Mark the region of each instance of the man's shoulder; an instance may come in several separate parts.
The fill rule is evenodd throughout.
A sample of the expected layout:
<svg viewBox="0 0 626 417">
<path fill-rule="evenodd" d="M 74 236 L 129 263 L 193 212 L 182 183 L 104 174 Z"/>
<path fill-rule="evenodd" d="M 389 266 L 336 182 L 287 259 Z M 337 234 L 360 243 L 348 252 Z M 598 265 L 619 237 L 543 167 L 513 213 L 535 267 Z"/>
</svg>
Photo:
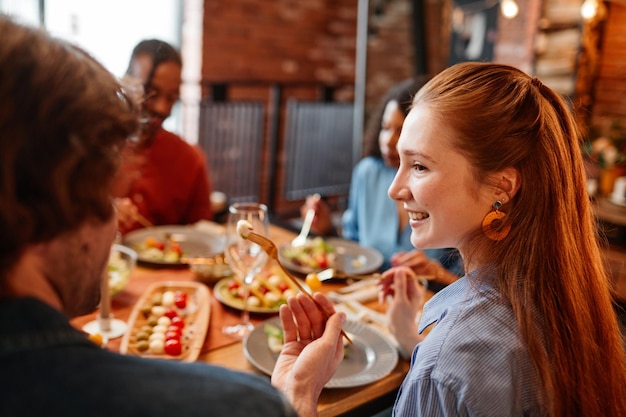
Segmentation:
<svg viewBox="0 0 626 417">
<path fill-rule="evenodd" d="M 196 161 L 203 164 L 204 162 L 204 157 L 200 148 L 191 144 L 175 133 L 163 129 L 159 129 L 156 134 L 154 149 L 170 157 L 174 155 L 187 161 L 187 162 Z"/>
<path fill-rule="evenodd" d="M 157 130 L 155 134 L 155 143 L 166 144 L 172 146 L 177 146 L 185 148 L 190 148 L 193 146 L 185 141 L 182 137 L 175 133 L 162 128 Z"/>
<path fill-rule="evenodd" d="M 32 397 L 31 385 L 27 381 L 14 385 L 10 409 L 25 411 L 42 409 L 44 402 L 53 415 L 65 415 L 70 416 L 89 415 L 88 409 L 100 410 L 100 416 L 109 414 L 120 416 L 145 415 L 157 416 L 174 415 L 187 415 L 274 416 L 290 416 L 291 408 L 283 396 L 265 378 L 200 362 L 192 363 L 127 356 L 105 351 L 74 346 L 59 349 L 55 352 L 43 351 L 38 360 L 30 360 L 20 364 L 19 369 L 29 374 L 43 356 L 60 365 L 39 370 L 38 381 L 49 386 L 48 390 L 25 406 L 26 399 Z M 64 397 L 68 391 L 74 396 L 80 396 L 80 403 L 71 403 L 69 407 Z M 18 363 L 8 367 L 9 375 L 18 369 Z M 118 398 L 123 398 L 123 403 L 115 403 Z M 61 355 L 66 359 L 63 363 L 60 359 Z"/>
</svg>

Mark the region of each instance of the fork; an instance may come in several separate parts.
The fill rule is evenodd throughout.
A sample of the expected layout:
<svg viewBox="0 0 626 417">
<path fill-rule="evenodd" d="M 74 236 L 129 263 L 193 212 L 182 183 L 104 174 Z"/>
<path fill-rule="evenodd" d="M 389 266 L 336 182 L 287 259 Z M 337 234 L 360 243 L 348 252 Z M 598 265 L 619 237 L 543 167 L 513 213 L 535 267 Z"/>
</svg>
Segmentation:
<svg viewBox="0 0 626 417">
<path fill-rule="evenodd" d="M 306 244 L 308 235 L 315 215 L 315 211 L 313 208 L 309 208 L 305 216 L 301 230 L 298 236 L 292 240 L 291 245 L 293 247 L 297 247 L 302 246 Z"/>
<path fill-rule="evenodd" d="M 277 247 L 271 240 L 263 236 L 250 231 L 244 238 L 249 240 L 259 245 L 271 258 L 275 260 L 278 265 L 284 273 L 293 283 L 297 287 L 299 291 L 303 293 L 313 301 L 328 320 L 329 315 L 323 307 L 314 299 L 313 295 L 309 293 L 289 271 L 283 266 L 279 260 Z M 342 336 L 352 345 L 352 341 L 342 328 L 341 332 Z"/>
</svg>

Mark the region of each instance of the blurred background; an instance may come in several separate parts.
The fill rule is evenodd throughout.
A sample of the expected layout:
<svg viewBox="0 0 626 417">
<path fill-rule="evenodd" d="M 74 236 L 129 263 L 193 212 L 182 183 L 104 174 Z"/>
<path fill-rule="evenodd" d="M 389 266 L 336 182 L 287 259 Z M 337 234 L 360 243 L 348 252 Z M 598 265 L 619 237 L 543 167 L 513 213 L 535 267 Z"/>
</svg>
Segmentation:
<svg viewBox="0 0 626 417">
<path fill-rule="evenodd" d="M 119 77 L 124 73 L 133 46 L 141 39 L 158 37 L 182 49 L 184 65 L 182 99 L 166 126 L 202 148 L 207 156 L 214 189 L 226 193 L 230 202 L 256 200 L 266 203 L 275 219 L 299 217 L 298 210 L 305 196 L 316 192 L 326 196 L 337 211 L 344 209 L 352 167 L 360 159 L 363 128 L 378 99 L 394 83 L 416 74 L 434 74 L 454 62 L 473 60 L 492 61 L 515 65 L 568 97 L 578 114 L 581 129 L 590 137 L 608 126 L 622 139 L 621 121 L 626 117 L 626 0 L 388 0 L 115 0 L 99 1 L 61 0 L 0 0 L 0 11 L 11 14 L 81 45 Z"/>
</svg>

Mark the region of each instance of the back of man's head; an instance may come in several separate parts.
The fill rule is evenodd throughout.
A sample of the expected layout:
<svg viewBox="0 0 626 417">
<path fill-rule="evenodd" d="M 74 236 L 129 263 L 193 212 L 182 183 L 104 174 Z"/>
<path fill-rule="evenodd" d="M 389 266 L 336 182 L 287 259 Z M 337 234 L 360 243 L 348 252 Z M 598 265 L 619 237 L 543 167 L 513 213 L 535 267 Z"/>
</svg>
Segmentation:
<svg viewBox="0 0 626 417">
<path fill-rule="evenodd" d="M 65 42 L 53 39 L 45 32 L 16 24 L 5 16 L 0 16 L 0 128 L 0 243 L 0 280 L 28 245 L 48 241 L 62 233 L 76 229 L 86 221 L 108 220 L 113 213 L 110 198 L 110 187 L 119 161 L 119 151 L 124 145 L 125 139 L 137 130 L 138 121 L 132 105 L 123 93 L 116 79 L 100 64 L 82 50 Z"/>
</svg>

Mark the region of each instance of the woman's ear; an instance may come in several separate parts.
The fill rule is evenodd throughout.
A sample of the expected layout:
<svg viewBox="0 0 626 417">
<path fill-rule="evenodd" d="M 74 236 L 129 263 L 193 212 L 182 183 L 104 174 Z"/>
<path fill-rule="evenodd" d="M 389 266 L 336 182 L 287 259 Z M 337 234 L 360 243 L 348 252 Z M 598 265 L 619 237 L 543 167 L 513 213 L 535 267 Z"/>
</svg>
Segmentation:
<svg viewBox="0 0 626 417">
<path fill-rule="evenodd" d="M 521 184 L 521 177 L 518 171 L 512 166 L 501 171 L 497 174 L 497 178 L 499 178 L 495 192 L 496 193 L 495 197 L 500 200 L 505 204 L 509 202 L 516 194 Z"/>
</svg>

